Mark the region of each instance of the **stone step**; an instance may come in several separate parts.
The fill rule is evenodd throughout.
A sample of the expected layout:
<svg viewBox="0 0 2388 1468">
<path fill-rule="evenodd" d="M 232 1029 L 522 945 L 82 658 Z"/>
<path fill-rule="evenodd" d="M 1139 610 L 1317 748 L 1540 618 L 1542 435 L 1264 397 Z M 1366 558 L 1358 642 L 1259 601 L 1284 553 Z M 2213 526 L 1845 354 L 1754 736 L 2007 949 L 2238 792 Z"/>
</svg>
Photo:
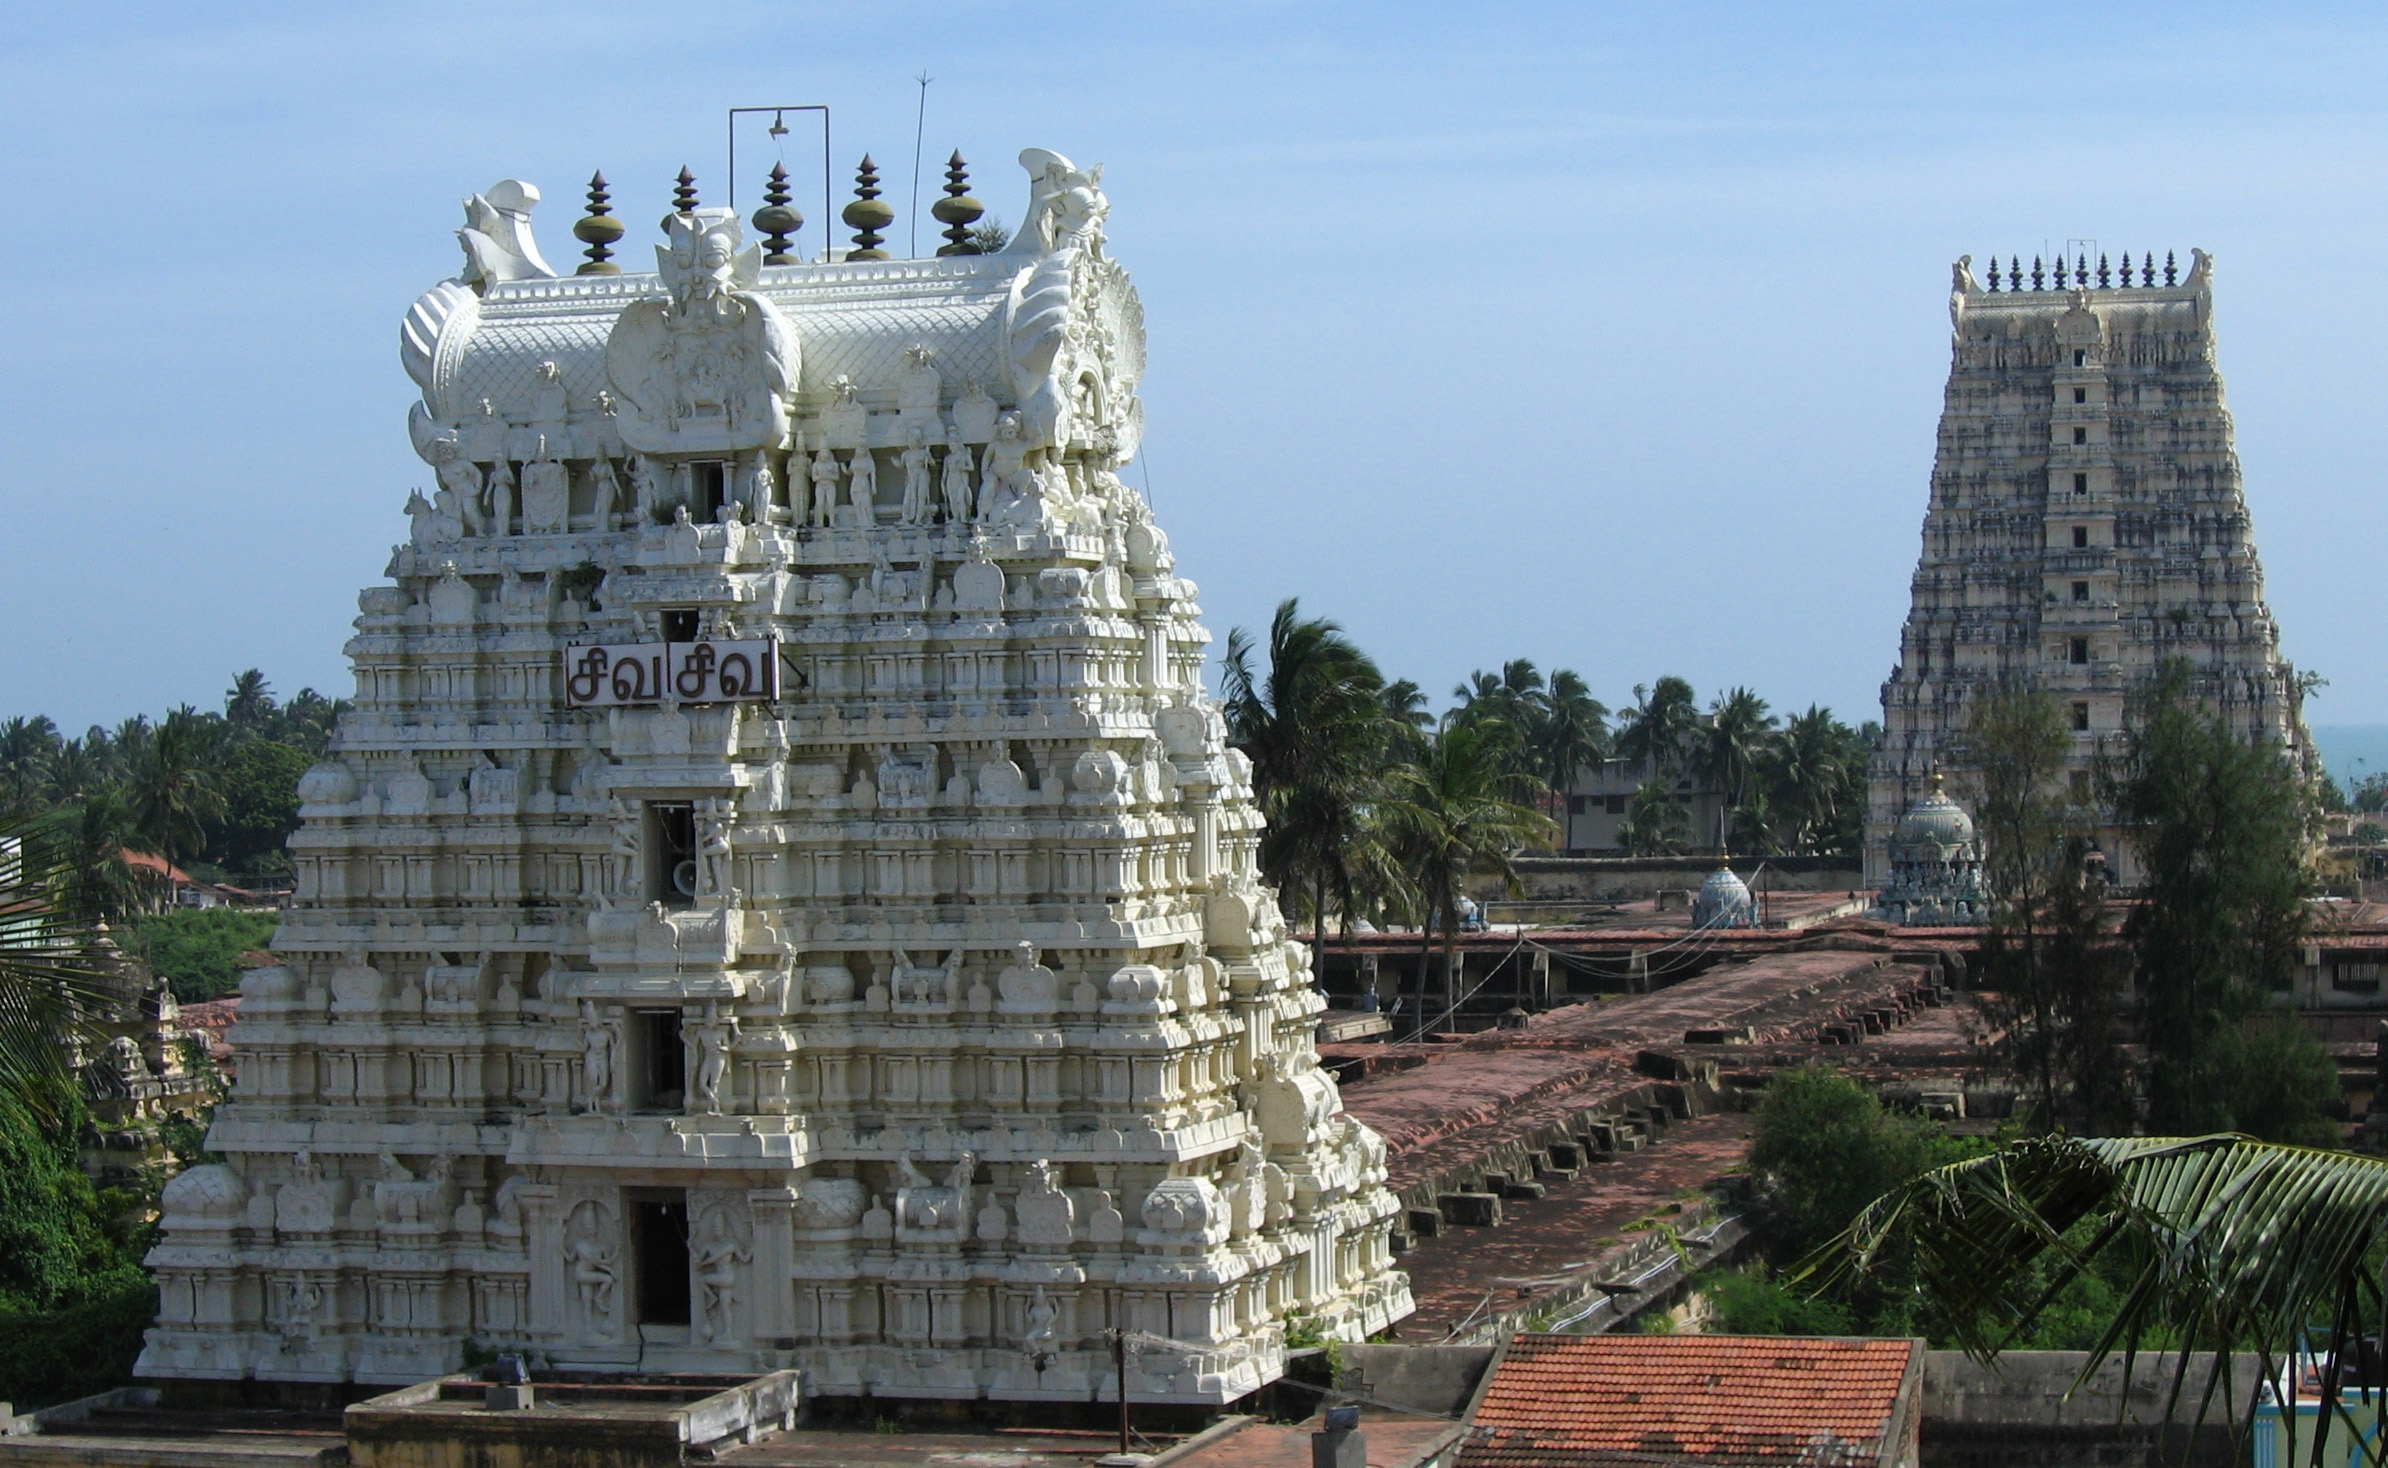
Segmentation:
<svg viewBox="0 0 2388 1468">
<path fill-rule="evenodd" d="M 185 1439 L 119 1436 L 105 1433 L 66 1433 L 0 1437 L 0 1468 L 297 1468 L 301 1465 L 347 1464 L 348 1453 L 345 1439 L 311 1435 L 301 1438 L 238 1434 L 197 1434 Z"/>
<path fill-rule="evenodd" d="M 1499 1194 L 1487 1192 L 1455 1192 L 1439 1194 L 1437 1198 L 1438 1209 L 1444 1223 L 1475 1227 L 1498 1226 L 1502 1220 L 1502 1200 Z"/>
</svg>

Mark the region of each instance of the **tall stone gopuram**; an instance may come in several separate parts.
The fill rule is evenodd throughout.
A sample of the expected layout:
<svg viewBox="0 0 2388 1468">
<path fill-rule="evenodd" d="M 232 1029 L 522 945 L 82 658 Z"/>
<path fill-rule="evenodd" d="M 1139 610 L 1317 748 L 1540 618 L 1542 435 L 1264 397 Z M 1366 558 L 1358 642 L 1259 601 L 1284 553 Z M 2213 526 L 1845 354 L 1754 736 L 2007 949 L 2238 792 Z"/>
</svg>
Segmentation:
<svg viewBox="0 0 2388 1468">
<path fill-rule="evenodd" d="M 1870 761 L 1865 863 L 1868 886 L 1885 882 L 1890 834 L 1945 760 L 1952 775 L 1974 695 L 2002 684 L 2040 689 L 2060 703 L 2073 732 L 2070 777 L 2086 790 L 2098 743 L 2121 729 L 2126 703 L 2167 658 L 2188 661 L 2197 693 L 2247 737 L 2269 738 L 2309 758 L 2294 676 L 2266 601 L 2215 354 L 2212 258 L 2194 250 L 2186 274 L 2147 255 L 2115 272 L 2104 257 L 2008 271 L 1977 282 L 1968 256 L 1954 266 L 1952 363 L 1900 662 L 1883 688 L 1884 734 Z M 2109 823 L 2099 839 L 2118 881 L 2137 881 L 2136 858 Z"/>
<path fill-rule="evenodd" d="M 1144 338 L 1137 294 L 1104 247 L 1101 174 L 1030 149 L 1030 199 L 1008 249 L 896 261 L 864 246 L 834 263 L 800 263 L 765 210 L 769 254 L 684 185 L 649 273 L 617 273 L 604 206 L 580 223 L 591 263 L 566 276 L 544 263 L 529 228 L 537 191 L 509 181 L 467 202 L 466 269 L 416 302 L 401 332 L 414 444 L 437 478 L 355 624 L 356 706 L 302 786 L 296 899 L 232 1031 L 240 1082 L 209 1136 L 226 1161 L 185 1172 L 164 1194 L 160 1317 L 137 1369 L 143 1376 L 402 1383 L 460 1367 L 470 1347 L 577 1372 L 804 1370 L 823 1394 L 1088 1399 L 1112 1392 L 1107 1329 L 1132 1331 L 1128 1389 L 1135 1400 L 1222 1403 L 1280 1375 L 1289 1321 L 1355 1340 L 1410 1313 L 1407 1279 L 1390 1265 L 1383 1143 L 1345 1115 L 1311 1043 L 1321 998 L 1257 871 L 1249 769 L 1202 692 L 1199 610 L 1143 500 L 1115 472 L 1138 448 Z"/>
</svg>

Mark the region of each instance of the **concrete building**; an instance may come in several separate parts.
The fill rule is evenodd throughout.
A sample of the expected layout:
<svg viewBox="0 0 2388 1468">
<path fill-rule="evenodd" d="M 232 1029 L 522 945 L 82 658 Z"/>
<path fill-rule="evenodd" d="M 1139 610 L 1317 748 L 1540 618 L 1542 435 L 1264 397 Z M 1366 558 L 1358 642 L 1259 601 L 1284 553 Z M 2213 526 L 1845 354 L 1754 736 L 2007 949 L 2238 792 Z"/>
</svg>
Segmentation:
<svg viewBox="0 0 2388 1468">
<path fill-rule="evenodd" d="M 1085 1400 L 1117 1390 L 1106 1331 L 1132 1336 L 1126 1391 L 1138 1401 L 1219 1404 L 1280 1375 L 1288 1323 L 1357 1341 L 1412 1311 L 1404 1275 L 1391 1268 L 1383 1143 L 1343 1111 L 1312 1046 L 1322 1000 L 1258 873 L 1250 770 L 1202 693 L 1199 609 L 1143 499 L 1118 477 L 1141 437 L 1142 306 L 1105 249 L 1100 173 L 1032 148 L 1019 234 L 1002 254 L 979 254 L 957 159 L 938 258 L 887 259 L 870 168 L 846 213 L 857 247 L 809 264 L 790 251 L 784 187 L 755 217 L 760 246 L 683 175 L 648 273 L 609 260 L 623 227 L 596 181 L 577 274 L 548 267 L 530 231 L 537 190 L 511 180 L 467 201 L 463 271 L 414 303 L 401 334 L 413 441 L 438 481 L 355 622 L 356 705 L 301 786 L 295 896 L 267 967 L 242 983 L 236 1091 L 209 1135 L 225 1159 L 168 1185 L 144 1377 L 412 1383 L 498 1350 L 572 1373 L 802 1371 L 817 1394 Z"/>
<path fill-rule="evenodd" d="M 1563 809 L 1559 812 L 1560 838 L 1558 849 L 1565 855 L 1619 854 L 1625 850 L 1625 831 L 1635 794 L 1654 772 L 1648 762 L 1620 760 L 1595 761 L 1580 768 L 1566 790 Z M 1672 794 L 1683 810 L 1682 843 L 1684 851 L 1714 851 L 1726 809 L 1724 792 L 1705 786 L 1688 772 L 1677 771 L 1668 780 Z"/>
<path fill-rule="evenodd" d="M 2186 276 L 2146 255 L 2114 272 L 2103 255 L 2058 261 L 2052 279 L 2036 260 L 2027 280 L 2018 262 L 1977 281 L 1968 257 L 1956 263 L 1951 293 L 1952 355 L 1919 559 L 1897 665 L 1883 687 L 1884 734 L 1870 765 L 1866 843 L 1868 885 L 1884 882 L 1891 829 L 1953 755 L 1977 692 L 1999 685 L 2039 688 L 2064 704 L 2075 737 L 2070 776 L 2085 793 L 2097 742 L 2121 728 L 2126 702 L 2166 658 L 2189 662 L 2198 692 L 2244 733 L 2305 750 L 2298 692 L 2264 593 L 2216 355 L 2212 258 L 2194 250 Z M 2103 844 L 2125 886 L 2137 879 L 2132 857 L 2108 829 Z"/>
</svg>

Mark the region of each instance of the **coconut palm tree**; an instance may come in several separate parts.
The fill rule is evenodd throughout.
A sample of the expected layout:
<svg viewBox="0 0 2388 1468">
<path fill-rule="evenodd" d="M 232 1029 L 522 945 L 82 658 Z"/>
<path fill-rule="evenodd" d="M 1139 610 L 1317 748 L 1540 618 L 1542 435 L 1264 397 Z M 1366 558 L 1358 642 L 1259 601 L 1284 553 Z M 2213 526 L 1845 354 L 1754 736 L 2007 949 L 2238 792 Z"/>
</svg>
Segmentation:
<svg viewBox="0 0 2388 1468">
<path fill-rule="evenodd" d="M 74 906 L 104 920 L 116 920 L 137 912 L 154 910 L 171 896 L 170 884 L 125 860 L 127 851 L 141 842 L 130 809 L 117 792 L 99 789 L 56 812 L 59 855 L 65 880 L 72 882 L 75 897 Z"/>
<path fill-rule="evenodd" d="M 0 724 L 0 810 L 28 813 L 35 808 L 44 767 L 59 744 L 57 726 L 46 716 L 14 717 Z"/>
<path fill-rule="evenodd" d="M 1548 837 L 1551 822 L 1516 797 L 1507 726 L 1498 720 L 1475 720 L 1454 716 L 1423 738 L 1415 762 L 1391 770 L 1380 812 L 1409 877 L 1422 918 L 1418 992 L 1420 1023 L 1425 1023 L 1429 955 L 1435 926 L 1442 930 L 1447 1004 L 1456 1007 L 1456 955 L 1460 900 L 1470 875 L 1490 871 L 1513 893 L 1521 890 L 1511 861 L 1519 848 Z"/>
<path fill-rule="evenodd" d="M 1756 783 L 1770 744 L 1775 722 L 1765 701 L 1746 687 L 1737 687 L 1713 701 L 1708 718 L 1694 741 L 1691 758 L 1692 768 L 1705 783 L 1724 794 L 1716 839 L 1720 848 L 1726 842 L 1731 811 L 1744 804 Z"/>
<path fill-rule="evenodd" d="M 1562 799 L 1581 768 L 1598 763 L 1607 752 L 1607 707 L 1592 697 L 1584 680 L 1571 669 L 1557 669 L 1551 674 L 1533 747 L 1539 777 L 1548 784 L 1553 804 Z"/>
<path fill-rule="evenodd" d="M 1808 852 L 1814 837 L 1833 829 L 1841 804 L 1852 796 L 1843 751 L 1850 732 L 1826 709 L 1812 704 L 1805 712 L 1791 716 L 1775 742 L 1769 772 L 1774 804 L 1781 810 L 1789 836 L 1788 847 L 1795 852 Z"/>
<path fill-rule="evenodd" d="M 1797 1265 L 1793 1277 L 1819 1289 L 1851 1289 L 1893 1248 L 1907 1254 L 1917 1294 L 1945 1317 L 1957 1342 L 1978 1355 L 1992 1355 L 2029 1329 L 2040 1312 L 2093 1263 L 2123 1268 L 2120 1304 L 2083 1371 L 2096 1370 L 2103 1355 L 2161 1334 L 2180 1349 L 2183 1372 L 2192 1352 L 2256 1351 L 2265 1381 L 2327 1321 L 2333 1366 L 2323 1379 L 2322 1421 L 2330 1419 L 2343 1365 L 2352 1365 L 2365 1335 L 2379 1336 L 2388 1292 L 2388 1159 L 2269 1143 L 2227 1134 L 2192 1138 L 2035 1138 L 2010 1144 L 1991 1155 L 1935 1169 L 1874 1203 L 1840 1236 Z"/>
<path fill-rule="evenodd" d="M 1690 815 L 1664 776 L 1653 776 L 1643 781 L 1628 800 L 1626 819 L 1619 828 L 1619 840 L 1629 854 L 1640 856 L 1680 854 L 1689 844 L 1692 836 Z"/>
<path fill-rule="evenodd" d="M 224 816 L 225 801 L 212 772 L 213 732 L 188 705 L 171 712 L 145 743 L 128 784 L 128 803 L 144 845 L 171 864 L 186 860 L 204 846 L 208 825 Z"/>
<path fill-rule="evenodd" d="M 1309 893 L 1315 941 L 1322 941 L 1330 888 L 1350 904 L 1350 849 L 1363 831 L 1389 731 L 1382 701 L 1383 679 L 1375 665 L 1331 620 L 1301 617 L 1296 598 L 1279 604 L 1267 634 L 1265 669 L 1254 667 L 1255 644 L 1242 627 L 1231 631 L 1224 658 L 1224 713 L 1230 740 L 1253 761 L 1255 795 L 1268 822 L 1259 852 L 1263 875 L 1282 890 Z"/>
<path fill-rule="evenodd" d="M 1621 721 L 1616 740 L 1617 755 L 1643 765 L 1651 775 L 1673 774 L 1685 760 L 1701 722 L 1693 689 L 1687 681 L 1670 675 L 1659 678 L 1655 685 L 1635 685 L 1635 705 Z"/>
<path fill-rule="evenodd" d="M 107 784 L 105 749 L 95 748 L 84 738 L 64 740 L 43 764 L 38 795 L 44 804 L 53 807 L 71 804 Z"/>
<path fill-rule="evenodd" d="M 122 720 L 109 737 L 106 745 L 111 763 L 110 772 L 112 779 L 121 782 L 130 781 L 147 753 L 156 728 L 146 716 L 137 714 Z"/>
<path fill-rule="evenodd" d="M 277 708 L 269 685 L 260 669 L 251 668 L 237 674 L 226 696 L 225 717 L 231 724 L 240 727 L 252 727 L 265 723 Z"/>
<path fill-rule="evenodd" d="M 1380 694 L 1380 701 L 1391 725 L 1388 754 L 1393 760 L 1407 760 L 1414 756 L 1417 736 L 1433 725 L 1433 718 L 1427 709 L 1427 697 L 1420 686 L 1412 680 L 1402 679 L 1385 684 Z"/>
</svg>

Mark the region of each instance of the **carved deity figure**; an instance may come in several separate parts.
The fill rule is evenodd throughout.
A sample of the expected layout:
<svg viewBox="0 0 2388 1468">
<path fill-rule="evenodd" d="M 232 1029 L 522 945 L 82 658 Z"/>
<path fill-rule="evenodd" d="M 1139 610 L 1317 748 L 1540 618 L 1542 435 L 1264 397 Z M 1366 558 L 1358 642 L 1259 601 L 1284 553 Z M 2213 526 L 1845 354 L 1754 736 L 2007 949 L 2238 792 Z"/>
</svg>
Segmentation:
<svg viewBox="0 0 2388 1468">
<path fill-rule="evenodd" d="M 899 1156 L 897 1170 L 903 1186 L 903 1226 L 920 1230 L 949 1229 L 964 1226 L 969 1220 L 969 1195 L 976 1167 L 976 1154 L 966 1151 L 960 1154 L 941 1185 L 934 1182 L 913 1161 L 908 1150 Z"/>
<path fill-rule="evenodd" d="M 1022 425 L 1017 414 L 1006 413 L 998 420 L 994 440 L 988 445 L 979 495 L 978 514 L 982 520 L 993 518 L 1016 494 L 1025 475 L 1025 461 L 1029 448 L 1023 437 Z"/>
<path fill-rule="evenodd" d="M 875 522 L 876 466 L 873 452 L 866 447 L 853 451 L 848 476 L 848 502 L 853 509 L 855 520 L 859 526 L 867 527 Z"/>
<path fill-rule="evenodd" d="M 1031 174 L 1031 205 L 1021 230 L 1047 252 L 1079 244 L 1099 254 L 1104 238 L 1101 227 L 1110 206 L 1100 187 L 1104 165 L 1098 164 L 1088 171 L 1077 168 L 1069 159 L 1045 149 L 1031 148 L 1020 154 L 1020 162 Z"/>
<path fill-rule="evenodd" d="M 610 801 L 611 839 L 607 879 L 599 894 L 600 906 L 611 909 L 610 896 L 631 896 L 637 875 L 640 846 L 640 821 L 618 796 Z"/>
<path fill-rule="evenodd" d="M 419 489 L 411 491 L 405 509 L 411 521 L 410 540 L 415 547 L 422 548 L 451 543 L 462 534 L 461 520 L 450 508 L 454 496 L 444 488 L 437 492 L 437 502 L 425 498 Z"/>
<path fill-rule="evenodd" d="M 524 533 L 560 532 L 569 528 L 569 471 L 566 465 L 552 457 L 547 436 L 541 435 L 538 442 L 537 457 L 523 467 L 521 486 Z"/>
<path fill-rule="evenodd" d="M 906 431 L 906 446 L 901 455 L 904 480 L 901 520 L 907 527 L 926 523 L 931 513 L 932 453 L 920 428 L 914 427 Z"/>
<path fill-rule="evenodd" d="M 610 1322 L 615 1281 L 615 1251 L 605 1246 L 590 1232 L 581 1232 L 568 1241 L 565 1248 L 567 1266 L 586 1324 L 594 1330 Z"/>
<path fill-rule="evenodd" d="M 776 491 L 775 477 L 766 452 L 759 448 L 754 454 L 746 473 L 742 496 L 750 522 L 759 525 L 769 523 Z"/>
<path fill-rule="evenodd" d="M 501 537 L 511 535 L 516 497 L 516 482 L 510 461 L 501 455 L 492 465 L 488 479 L 488 492 L 490 504 L 490 535 Z"/>
<path fill-rule="evenodd" d="M 634 510 L 637 521 L 642 524 L 653 523 L 660 497 L 660 485 L 653 463 L 645 454 L 633 455 L 631 472 L 634 495 Z"/>
<path fill-rule="evenodd" d="M 1014 1211 L 1017 1222 L 1016 1236 L 1023 1245 L 1065 1246 L 1072 1241 L 1076 1212 L 1074 1201 L 1056 1185 L 1052 1163 L 1041 1159 L 1028 1164 L 1026 1176 L 1015 1198 Z"/>
<path fill-rule="evenodd" d="M 1039 1371 L 1054 1352 L 1059 1311 L 1042 1286 L 1038 1285 L 1026 1314 L 1026 1329 L 1023 1336 L 1023 1347 L 1033 1357 L 1037 1358 Z"/>
<path fill-rule="evenodd" d="M 699 803 L 697 811 L 697 849 L 699 880 L 697 896 L 716 896 L 725 894 L 730 890 L 732 849 L 730 830 L 735 821 L 735 809 L 730 803 L 715 798 Z"/>
<path fill-rule="evenodd" d="M 314 1333 L 314 1315 L 322 1300 L 321 1287 L 303 1274 L 287 1282 L 287 1302 L 283 1333 L 292 1340 L 305 1341 L 311 1339 Z"/>
<path fill-rule="evenodd" d="M 581 1006 L 583 1111 L 596 1111 L 602 1109 L 609 1097 L 614 1079 L 614 1033 L 612 1027 L 598 1014 L 593 1000 L 582 999 Z"/>
<path fill-rule="evenodd" d="M 454 509 L 466 534 L 478 536 L 484 532 L 485 522 L 482 510 L 483 480 L 479 466 L 464 456 L 461 445 L 453 438 L 442 438 L 434 442 L 435 473 L 442 492 L 454 496 Z"/>
<path fill-rule="evenodd" d="M 590 476 L 594 501 L 593 527 L 601 532 L 615 529 L 621 491 L 617 473 L 610 458 L 600 456 L 591 463 Z"/>
<path fill-rule="evenodd" d="M 727 1072 L 730 1050 L 736 1038 L 738 1026 L 735 1016 L 725 1018 L 719 1012 L 718 1002 L 709 1000 L 701 1021 L 689 1029 L 689 1043 L 695 1052 L 696 1063 L 689 1079 L 688 1109 L 691 1114 L 718 1115 L 722 1113 L 722 1087 Z"/>
<path fill-rule="evenodd" d="M 1058 978 L 1052 969 L 1041 964 L 1038 950 L 1032 942 L 1022 941 L 1016 945 L 1016 960 L 998 976 L 998 991 L 1007 1010 L 1011 1012 L 1028 1012 L 1048 1010 L 1055 1006 L 1058 996 Z"/>
<path fill-rule="evenodd" d="M 719 1341 L 733 1338 L 736 1291 L 739 1283 L 739 1267 L 751 1260 L 751 1252 L 738 1246 L 734 1230 L 726 1218 L 717 1213 L 710 1238 L 698 1246 L 694 1259 L 696 1281 L 700 1290 L 700 1317 L 706 1340 Z"/>
<path fill-rule="evenodd" d="M 832 523 L 834 510 L 838 502 L 838 484 L 840 468 L 837 460 L 825 443 L 813 456 L 810 472 L 812 488 L 808 522 L 817 527 L 825 527 Z"/>
<path fill-rule="evenodd" d="M 974 457 L 958 426 L 949 430 L 942 469 L 941 484 L 947 521 L 955 525 L 968 524 L 972 518 Z"/>
</svg>

